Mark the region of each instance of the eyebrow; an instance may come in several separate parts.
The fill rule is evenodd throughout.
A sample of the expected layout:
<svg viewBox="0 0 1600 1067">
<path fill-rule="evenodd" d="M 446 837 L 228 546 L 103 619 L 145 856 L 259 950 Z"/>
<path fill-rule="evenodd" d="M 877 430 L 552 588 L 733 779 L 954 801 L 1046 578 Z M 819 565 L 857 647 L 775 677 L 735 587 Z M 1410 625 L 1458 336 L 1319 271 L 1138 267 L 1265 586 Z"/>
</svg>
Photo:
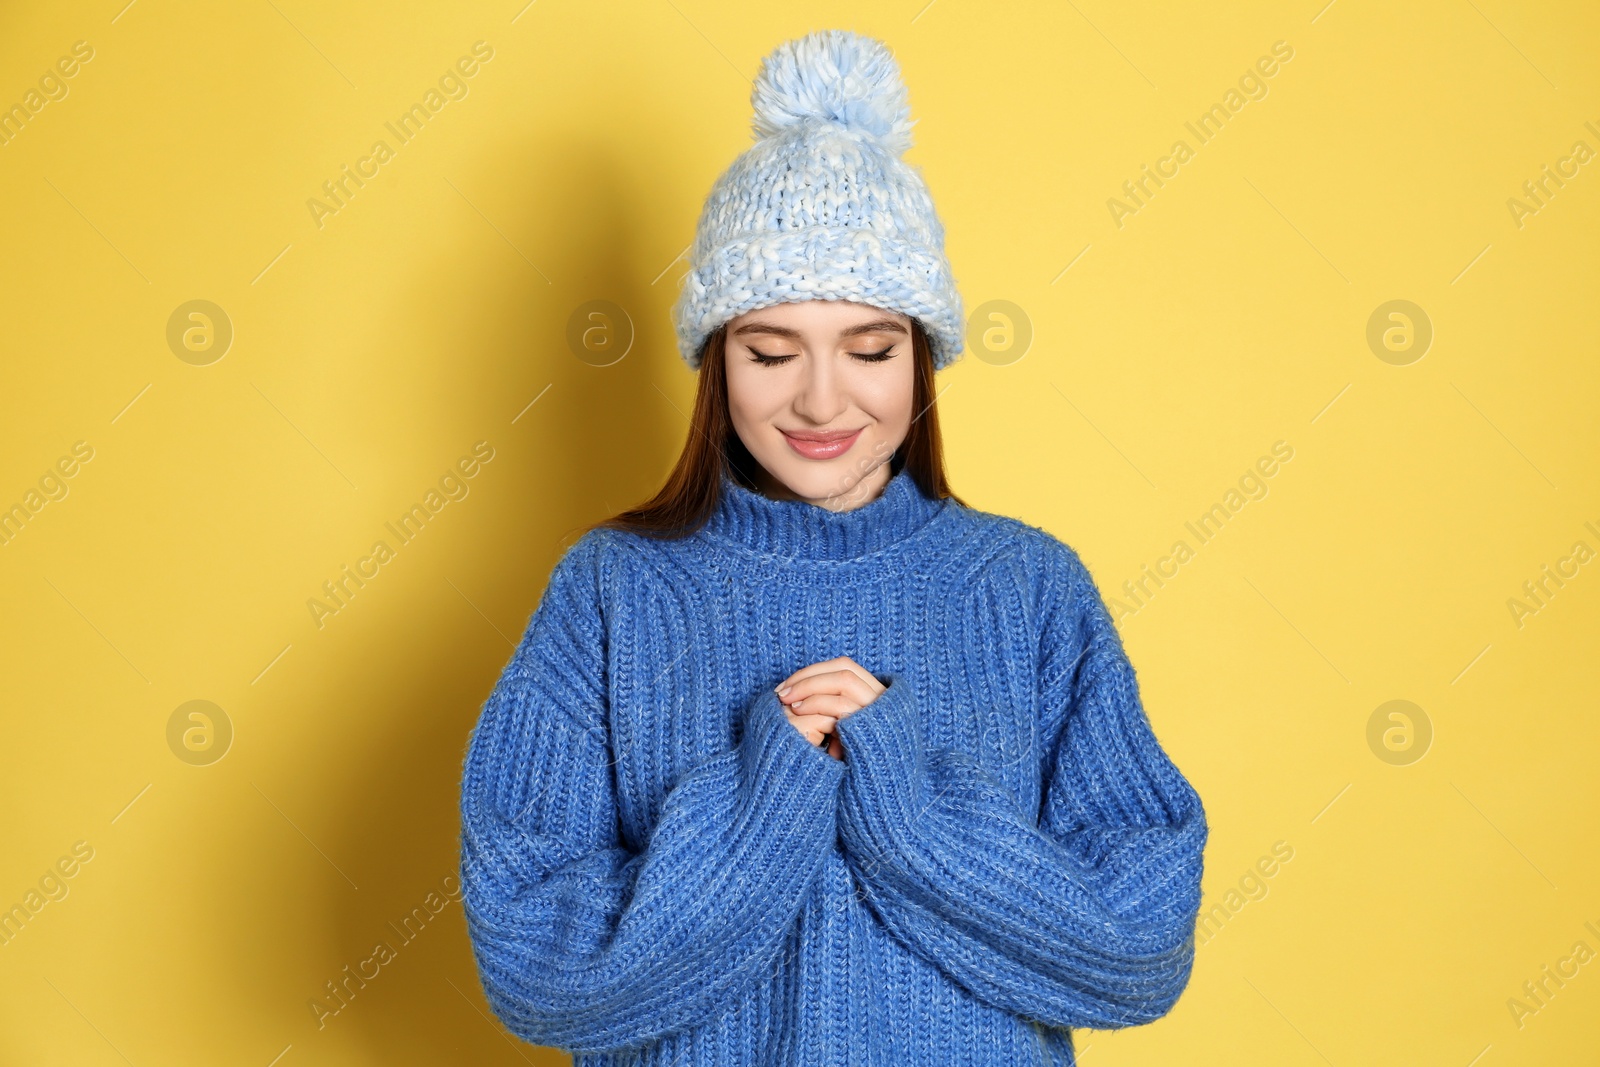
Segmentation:
<svg viewBox="0 0 1600 1067">
<path fill-rule="evenodd" d="M 799 340 L 802 334 L 797 330 L 772 323 L 754 321 L 739 327 L 732 332 L 736 336 L 747 334 L 766 334 Z M 907 332 L 902 325 L 892 319 L 881 319 L 862 323 L 849 327 L 841 331 L 841 336 L 853 336 L 861 334 L 878 332 L 903 334 Z"/>
</svg>

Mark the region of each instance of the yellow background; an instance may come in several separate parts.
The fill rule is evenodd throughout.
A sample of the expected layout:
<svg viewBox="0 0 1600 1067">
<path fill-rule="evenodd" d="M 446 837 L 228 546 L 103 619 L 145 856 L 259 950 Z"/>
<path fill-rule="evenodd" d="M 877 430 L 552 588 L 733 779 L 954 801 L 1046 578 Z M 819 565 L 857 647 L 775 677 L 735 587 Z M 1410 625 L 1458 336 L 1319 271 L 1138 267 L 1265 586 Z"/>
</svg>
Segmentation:
<svg viewBox="0 0 1600 1067">
<path fill-rule="evenodd" d="M 965 358 L 938 378 L 954 488 L 978 507 L 1025 518 L 1078 547 L 1109 598 L 1185 538 L 1197 552 L 1122 627 L 1157 734 L 1208 804 L 1207 907 L 1223 903 L 1278 841 L 1294 852 L 1198 951 L 1191 987 L 1169 1017 L 1142 1029 L 1077 1035 L 1086 1064 L 1589 1064 L 1600 1039 L 1600 961 L 1590 961 L 1519 1027 L 1506 1003 L 1600 928 L 1595 666 L 1600 562 L 1590 561 L 1519 628 L 1507 603 L 1580 541 L 1600 551 L 1596 344 L 1600 162 L 1590 162 L 1520 227 L 1506 203 L 1581 140 L 1600 151 L 1599 16 L 1592 4 L 1408 3 L 985 6 L 959 0 L 770 7 L 682 0 L 390 5 L 269 0 L 225 5 L 9 5 L 0 20 L 0 105 L 19 101 L 81 39 L 95 54 L 1 151 L 0 507 L 20 502 L 79 440 L 94 455 L 0 552 L 3 691 L 1 907 L 20 902 L 79 840 L 94 853 L 0 952 L 0 1060 L 7 1064 L 497 1064 L 565 1062 L 511 1040 L 486 1011 L 454 900 L 322 1028 L 308 1004 L 456 871 L 458 774 L 468 731 L 573 531 L 654 491 L 682 444 L 694 381 L 675 352 L 668 316 L 697 212 L 714 176 L 749 142 L 749 79 L 778 41 L 831 25 L 881 36 L 900 58 L 918 125 L 909 155 L 930 181 L 967 307 L 1010 300 L 1034 329 L 1023 358 Z M 494 455 L 426 528 L 320 628 L 306 606 L 480 440 Z M 320 228 L 306 205 L 479 40 L 494 58 Z M 1392 366 L 1367 346 L 1368 316 L 1394 298 L 1422 307 L 1435 333 L 1422 359 Z M 581 359 L 566 343 L 569 315 L 591 299 L 625 308 L 636 335 L 620 361 Z M 222 308 L 235 335 L 221 360 L 192 366 L 166 342 L 173 310 L 201 298 Z M 1368 719 L 1388 700 L 1413 701 L 1434 732 L 1422 759 L 1394 766 L 1367 745 Z M 173 712 L 191 699 L 214 702 L 234 731 L 222 760 L 192 766 L 167 741 Z M 1280 40 L 1295 53 L 1203 147 L 1184 130 Z M 1294 454 L 1204 547 L 1185 531 L 1281 439 Z M 1106 203 L 1182 137 L 1195 156 L 1119 228 Z"/>
</svg>

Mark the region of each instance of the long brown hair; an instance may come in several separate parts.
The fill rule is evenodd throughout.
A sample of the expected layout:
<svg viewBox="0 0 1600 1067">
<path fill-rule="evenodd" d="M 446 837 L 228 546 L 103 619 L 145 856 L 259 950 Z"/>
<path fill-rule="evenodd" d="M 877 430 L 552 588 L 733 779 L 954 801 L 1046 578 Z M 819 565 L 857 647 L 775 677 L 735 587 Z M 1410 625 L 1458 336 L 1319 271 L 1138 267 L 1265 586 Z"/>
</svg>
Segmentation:
<svg viewBox="0 0 1600 1067">
<path fill-rule="evenodd" d="M 697 393 L 687 442 L 665 484 L 652 499 L 589 527 L 623 530 L 659 539 L 676 539 L 690 535 L 701 527 L 717 506 L 722 472 L 726 471 L 741 485 L 756 490 L 753 473 L 761 468 L 735 432 L 729 415 L 725 369 L 725 325 L 712 333 L 702 347 Z M 914 317 L 911 321 L 913 362 L 913 416 L 907 436 L 890 459 L 891 478 L 905 468 L 924 495 L 935 500 L 948 497 L 965 506 L 965 502 L 950 489 L 944 465 L 934 386 L 934 369 L 927 335 Z"/>
</svg>

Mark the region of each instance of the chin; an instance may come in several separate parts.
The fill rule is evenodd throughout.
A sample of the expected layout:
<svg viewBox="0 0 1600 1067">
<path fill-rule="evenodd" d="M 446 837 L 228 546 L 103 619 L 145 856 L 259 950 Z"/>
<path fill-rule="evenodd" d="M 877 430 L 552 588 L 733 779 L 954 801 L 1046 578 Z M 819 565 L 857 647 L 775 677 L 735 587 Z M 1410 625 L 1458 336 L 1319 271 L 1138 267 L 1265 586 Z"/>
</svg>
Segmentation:
<svg viewBox="0 0 1600 1067">
<path fill-rule="evenodd" d="M 763 463 L 769 473 L 798 496 L 813 500 L 836 497 L 849 492 L 861 479 L 872 471 L 878 464 L 870 459 L 870 451 L 859 446 L 840 456 L 825 460 L 810 460 L 794 454 L 785 441 L 779 444 L 783 451 L 769 463 Z"/>
</svg>

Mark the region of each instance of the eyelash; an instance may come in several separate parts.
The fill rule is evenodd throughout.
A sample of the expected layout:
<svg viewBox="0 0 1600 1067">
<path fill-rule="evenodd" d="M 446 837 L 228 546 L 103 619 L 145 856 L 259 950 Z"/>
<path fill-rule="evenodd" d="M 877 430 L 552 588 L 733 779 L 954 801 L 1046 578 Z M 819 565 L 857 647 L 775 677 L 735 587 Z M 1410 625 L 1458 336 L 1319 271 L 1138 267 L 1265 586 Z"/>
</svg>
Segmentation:
<svg viewBox="0 0 1600 1067">
<path fill-rule="evenodd" d="M 770 356 L 751 348 L 750 350 L 756 362 L 766 366 L 774 366 L 781 365 L 795 358 L 794 354 L 782 356 Z M 892 354 L 895 346 L 891 345 L 887 348 L 877 353 L 850 353 L 864 362 L 875 363 L 886 361 Z"/>
</svg>

